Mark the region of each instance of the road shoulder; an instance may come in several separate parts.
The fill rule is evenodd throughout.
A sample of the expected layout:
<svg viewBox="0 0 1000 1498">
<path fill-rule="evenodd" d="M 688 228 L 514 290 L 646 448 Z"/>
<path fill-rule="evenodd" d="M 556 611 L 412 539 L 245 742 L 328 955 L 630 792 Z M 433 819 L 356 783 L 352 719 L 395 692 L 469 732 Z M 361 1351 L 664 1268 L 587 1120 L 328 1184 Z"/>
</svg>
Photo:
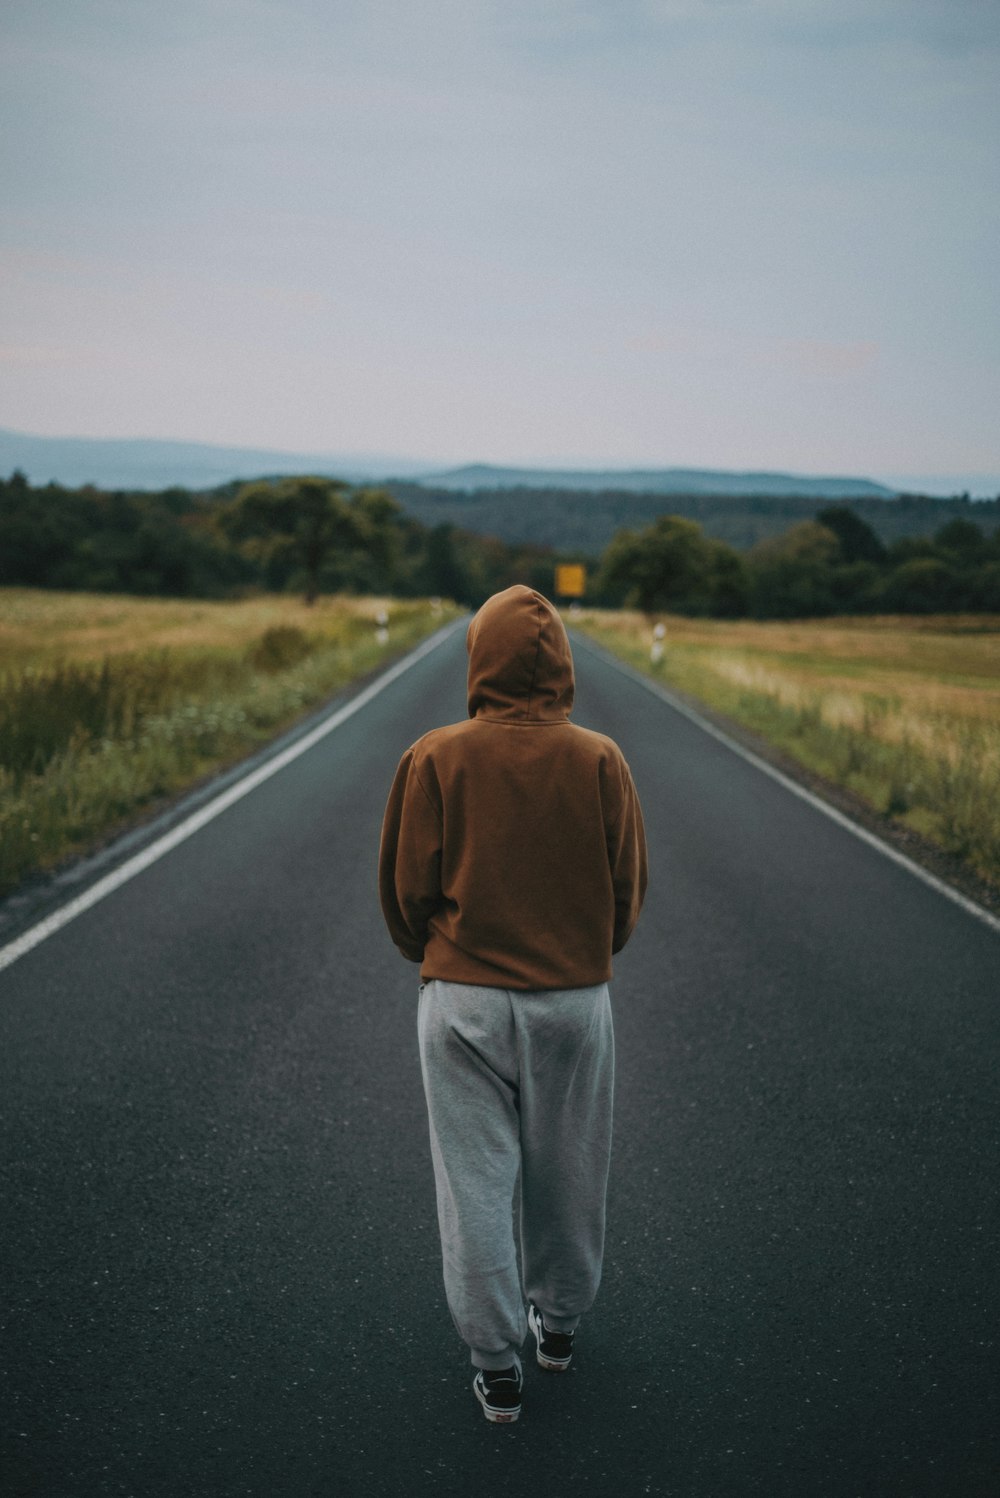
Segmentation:
<svg viewBox="0 0 1000 1498">
<path fill-rule="evenodd" d="M 574 639 L 645 686 L 667 697 L 672 697 L 723 734 L 915 864 L 995 917 L 1000 918 L 1000 890 L 934 843 L 877 810 L 856 793 L 804 767 L 800 762 L 756 733 L 672 683 L 667 686 L 647 676 L 586 635 L 574 633 Z"/>
</svg>

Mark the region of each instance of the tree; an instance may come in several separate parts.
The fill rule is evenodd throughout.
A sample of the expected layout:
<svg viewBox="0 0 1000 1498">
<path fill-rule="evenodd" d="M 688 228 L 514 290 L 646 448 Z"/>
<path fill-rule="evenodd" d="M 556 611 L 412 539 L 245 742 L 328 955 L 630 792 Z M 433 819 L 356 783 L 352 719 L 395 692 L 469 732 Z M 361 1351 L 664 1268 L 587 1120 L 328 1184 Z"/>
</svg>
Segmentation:
<svg viewBox="0 0 1000 1498">
<path fill-rule="evenodd" d="M 831 587 L 833 567 L 840 550 L 838 538 L 831 530 L 815 521 L 804 521 L 793 526 L 781 536 L 757 543 L 748 554 L 747 563 L 752 611 L 758 617 L 807 617 L 831 612 L 833 600 Z"/>
<path fill-rule="evenodd" d="M 243 545 L 248 553 L 266 562 L 277 560 L 297 564 L 305 574 L 305 602 L 311 606 L 318 594 L 320 573 L 325 561 L 337 549 L 357 543 L 360 523 L 345 501 L 347 486 L 338 480 L 310 476 L 250 483 L 239 490 L 235 497 L 218 511 L 218 525 L 230 540 Z"/>
<path fill-rule="evenodd" d="M 417 574 L 421 591 L 434 595 L 464 602 L 468 601 L 470 588 L 466 570 L 457 552 L 454 527 L 449 523 L 443 523 L 434 527 L 427 532 L 423 558 Z"/>
<path fill-rule="evenodd" d="M 933 538 L 936 547 L 949 558 L 963 564 L 976 562 L 985 558 L 987 551 L 987 541 L 982 529 L 974 522 L 958 517 L 938 529 Z"/>
<path fill-rule="evenodd" d="M 748 587 L 746 570 L 742 557 L 733 547 L 719 540 L 707 541 L 711 554 L 711 608 L 707 611 L 718 617 L 740 617 L 746 613 L 748 600 Z"/>
<path fill-rule="evenodd" d="M 360 591 L 379 591 L 392 592 L 397 584 L 402 536 L 401 523 L 402 511 L 397 502 L 383 489 L 364 488 L 353 494 L 349 501 L 350 516 L 354 523 L 353 545 L 355 554 L 351 561 L 351 575 Z"/>
<path fill-rule="evenodd" d="M 886 548 L 872 527 L 847 506 L 831 506 L 818 512 L 815 521 L 832 531 L 839 541 L 841 558 L 844 563 L 864 562 L 883 563 L 887 558 Z"/>
<path fill-rule="evenodd" d="M 598 585 L 599 591 L 624 595 L 626 602 L 648 613 L 667 609 L 696 614 L 712 613 L 724 593 L 731 612 L 733 599 L 741 594 L 741 568 L 738 555 L 722 542 L 707 540 L 697 522 L 670 515 L 661 517 L 642 532 L 619 531 L 604 552 Z"/>
</svg>

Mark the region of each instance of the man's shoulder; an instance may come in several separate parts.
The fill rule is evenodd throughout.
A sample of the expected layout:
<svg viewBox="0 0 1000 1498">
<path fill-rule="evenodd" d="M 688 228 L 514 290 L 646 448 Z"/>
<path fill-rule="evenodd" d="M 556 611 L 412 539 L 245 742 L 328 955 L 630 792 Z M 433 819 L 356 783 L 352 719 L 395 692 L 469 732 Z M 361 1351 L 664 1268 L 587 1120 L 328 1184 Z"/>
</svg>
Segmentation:
<svg viewBox="0 0 1000 1498">
<path fill-rule="evenodd" d="M 407 752 L 416 760 L 433 756 L 435 753 L 464 738 L 472 727 L 472 719 L 444 725 L 430 730 L 415 741 Z"/>
<path fill-rule="evenodd" d="M 462 760 L 468 755 L 489 757 L 497 751 L 493 734 L 483 734 L 484 723 L 477 719 L 467 719 L 462 721 L 437 727 L 424 734 L 411 745 L 408 753 L 415 766 L 437 763 L 442 766 L 457 757 Z M 540 726 L 529 731 L 545 736 L 540 742 L 549 742 L 554 752 L 559 741 L 564 749 L 568 742 L 579 761 L 606 765 L 625 765 L 624 757 L 620 748 L 611 737 L 568 721 L 555 725 Z M 485 724 L 504 736 L 525 731 L 520 727 Z"/>
<path fill-rule="evenodd" d="M 624 757 L 620 748 L 614 739 L 602 733 L 576 725 L 571 725 L 576 741 L 582 749 L 597 758 L 623 761 Z"/>
</svg>

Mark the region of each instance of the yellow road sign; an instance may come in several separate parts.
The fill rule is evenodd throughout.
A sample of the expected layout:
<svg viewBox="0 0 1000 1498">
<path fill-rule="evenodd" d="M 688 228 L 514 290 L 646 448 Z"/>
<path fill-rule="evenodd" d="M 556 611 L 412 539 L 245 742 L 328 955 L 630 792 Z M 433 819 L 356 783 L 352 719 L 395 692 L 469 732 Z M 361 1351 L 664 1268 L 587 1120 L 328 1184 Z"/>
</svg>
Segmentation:
<svg viewBox="0 0 1000 1498">
<path fill-rule="evenodd" d="M 580 564 L 561 564 L 556 566 L 555 589 L 557 597 L 580 598 L 586 593 L 586 568 Z"/>
</svg>

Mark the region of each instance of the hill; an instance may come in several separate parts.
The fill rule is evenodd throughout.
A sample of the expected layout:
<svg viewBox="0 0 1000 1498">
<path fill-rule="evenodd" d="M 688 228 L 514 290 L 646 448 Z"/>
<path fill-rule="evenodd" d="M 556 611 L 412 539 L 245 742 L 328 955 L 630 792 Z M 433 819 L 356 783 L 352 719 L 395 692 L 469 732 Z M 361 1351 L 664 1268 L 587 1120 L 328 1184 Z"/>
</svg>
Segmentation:
<svg viewBox="0 0 1000 1498">
<path fill-rule="evenodd" d="M 967 491 L 980 498 L 1000 491 L 1000 474 L 948 475 L 886 479 L 884 483 L 852 476 L 810 477 L 770 471 L 738 471 L 689 468 L 635 469 L 585 469 L 508 467 L 479 463 L 441 471 L 438 464 L 382 453 L 304 452 L 147 438 L 122 439 L 41 436 L 0 428 L 0 477 L 19 469 L 36 486 L 54 482 L 73 487 L 89 484 L 112 490 L 150 491 L 179 486 L 202 492 L 238 480 L 306 473 L 342 478 L 350 482 L 415 479 L 438 490 L 473 493 L 484 490 L 521 489 L 697 495 L 821 497 L 825 500 L 887 498 L 902 491 L 936 495 L 957 495 Z"/>
<path fill-rule="evenodd" d="M 895 491 L 870 480 L 851 477 L 805 477 L 779 473 L 677 468 L 646 470 L 572 470 L 508 468 L 477 464 L 426 476 L 421 482 L 432 488 L 470 492 L 506 489 L 633 492 L 663 495 L 794 496 L 817 497 L 827 501 L 865 497 L 889 499 Z"/>
<path fill-rule="evenodd" d="M 496 536 L 505 542 L 548 546 L 565 553 L 597 556 L 621 528 L 642 529 L 663 514 L 677 514 L 697 521 L 707 534 L 742 550 L 767 537 L 779 535 L 795 523 L 810 519 L 831 503 L 848 503 L 887 544 L 904 536 L 929 535 L 953 518 L 970 519 L 989 533 L 1000 527 L 1000 500 L 937 499 L 929 496 L 865 497 L 726 495 L 687 493 L 655 494 L 615 489 L 593 491 L 527 487 L 456 491 L 428 482 L 391 481 L 385 485 L 409 515 L 427 526 L 449 524 L 472 533 Z"/>
<path fill-rule="evenodd" d="M 430 467 L 390 456 L 347 454 L 308 454 L 153 439 L 104 439 L 65 437 L 42 437 L 0 429 L 0 476 L 18 469 L 36 486 L 53 481 L 72 487 L 89 484 L 108 489 L 161 490 L 175 486 L 204 491 L 236 479 L 308 473 L 336 476 L 355 483 L 385 474 L 412 475 Z"/>
</svg>

